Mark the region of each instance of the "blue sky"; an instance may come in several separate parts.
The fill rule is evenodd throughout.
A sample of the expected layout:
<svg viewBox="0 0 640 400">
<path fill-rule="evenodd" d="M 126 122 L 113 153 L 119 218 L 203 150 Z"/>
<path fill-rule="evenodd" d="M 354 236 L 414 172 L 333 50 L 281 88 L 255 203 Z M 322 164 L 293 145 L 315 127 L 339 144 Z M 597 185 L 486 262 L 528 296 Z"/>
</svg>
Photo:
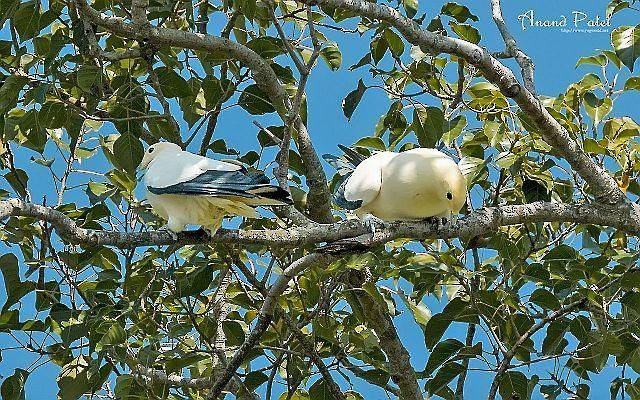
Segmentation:
<svg viewBox="0 0 640 400">
<path fill-rule="evenodd" d="M 537 19 L 555 19 L 566 14 L 571 28 L 574 11 L 582 12 L 593 18 L 598 14 L 603 18 L 607 1 L 583 1 L 543 2 L 532 0 L 502 1 L 505 19 L 521 48 L 532 57 L 536 65 L 536 81 L 539 94 L 555 96 L 586 73 L 593 70 L 589 67 L 574 67 L 579 57 L 593 54 L 595 49 L 609 49 L 609 33 L 563 33 L 557 28 L 540 28 L 530 27 L 523 31 L 517 17 L 532 8 Z M 366 68 L 353 72 L 347 71 L 347 67 L 357 62 L 368 50 L 368 40 L 351 36 L 347 38 L 326 30 L 325 34 L 338 42 L 343 55 L 343 67 L 337 72 L 332 72 L 322 63 L 312 74 L 308 85 L 309 131 L 320 154 L 337 152 L 336 143 L 350 144 L 361 137 L 370 135 L 380 115 L 389 108 L 388 97 L 379 91 L 368 91 L 351 120 L 347 122 L 340 107 L 342 100 L 348 92 L 355 88 L 357 80 L 366 72 Z M 227 145 L 244 151 L 259 148 L 255 137 L 256 129 L 251 122 L 255 119 L 236 106 L 221 116 L 215 137 L 227 139 Z M 403 339 L 412 356 L 412 363 L 420 371 L 428 358 L 421 331 L 406 311 L 395 320 Z M 464 2 L 481 20 L 476 24 L 483 36 L 481 44 L 492 51 L 502 50 L 504 46 L 492 21 L 487 0 Z M 55 380 L 59 370 L 50 364 L 36 370 L 28 379 L 28 398 L 54 398 L 57 388 Z M 34 357 L 23 352 L 5 351 L 0 366 L 0 375 L 9 376 L 16 367 L 26 368 Z M 606 370 L 596 381 L 591 390 L 592 398 L 608 398 L 610 381 L 614 371 Z M 473 374 L 467 386 L 469 399 L 473 399 L 478 392 L 486 395 L 491 377 Z M 46 183 L 43 168 L 28 161 L 29 153 L 20 152 L 18 162 L 20 167 L 29 171 L 33 183 L 40 178 Z M 635 115 L 633 107 L 639 99 L 638 94 L 632 93 L 621 98 L 614 111 L 615 115 Z M 637 14 L 623 12 L 614 16 L 610 30 L 620 25 L 637 23 Z M 421 0 L 421 12 L 427 12 L 428 19 L 438 11 L 442 2 Z M 52 195 L 53 188 L 44 184 L 32 185 L 34 200 L 39 201 L 44 194 Z M 108 167 L 101 161 L 94 161 L 82 167 L 105 172 Z M 7 334 L 0 334 L 0 347 L 13 346 L 13 340 Z M 444 305 L 430 298 L 427 303 L 435 314 Z M 461 329 L 453 328 L 446 335 L 460 338 L 465 334 Z M 367 399 L 385 398 L 379 391 L 367 392 Z M 258 118 L 265 125 L 278 122 L 269 116 Z M 71 191 L 64 200 L 71 201 L 82 198 Z M 82 183 L 87 181 L 87 176 L 79 175 L 72 182 Z M 101 132 L 106 134 L 116 132 L 111 126 L 105 126 Z M 176 109 L 176 117 L 180 121 L 181 112 Z M 219 27 L 212 26 L 212 32 L 220 31 Z M 333 174 L 331 168 L 327 166 L 327 174 Z M 514 62 L 506 61 L 509 66 L 514 66 Z M 544 373 L 544 369 L 534 372 Z M 5 296 L 3 289 L 0 296 Z"/>
</svg>

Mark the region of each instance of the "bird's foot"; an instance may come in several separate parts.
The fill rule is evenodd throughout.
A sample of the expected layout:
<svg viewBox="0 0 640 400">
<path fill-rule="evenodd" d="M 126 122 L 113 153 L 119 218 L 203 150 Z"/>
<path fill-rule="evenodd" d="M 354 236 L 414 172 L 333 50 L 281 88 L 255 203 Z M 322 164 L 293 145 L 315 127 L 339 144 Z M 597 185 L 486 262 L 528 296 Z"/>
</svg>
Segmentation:
<svg viewBox="0 0 640 400">
<path fill-rule="evenodd" d="M 210 226 L 202 227 L 202 228 L 207 234 L 211 239 L 215 234 L 218 231 L 219 227 L 218 225 L 214 226 Z"/>
<path fill-rule="evenodd" d="M 162 227 L 158 230 L 164 232 L 170 235 L 173 241 L 177 241 L 178 239 L 178 234 L 174 231 L 170 229 L 167 225 L 166 225 Z"/>
<path fill-rule="evenodd" d="M 372 235 L 375 235 L 376 231 L 386 229 L 387 225 L 383 220 L 371 214 L 366 214 L 362 217 L 362 221 L 365 227 L 370 231 Z"/>
<path fill-rule="evenodd" d="M 439 231 L 446 227 L 450 222 L 449 218 L 438 216 L 431 216 L 433 217 L 428 217 L 424 219 L 425 221 L 431 225 L 434 230 Z"/>
</svg>

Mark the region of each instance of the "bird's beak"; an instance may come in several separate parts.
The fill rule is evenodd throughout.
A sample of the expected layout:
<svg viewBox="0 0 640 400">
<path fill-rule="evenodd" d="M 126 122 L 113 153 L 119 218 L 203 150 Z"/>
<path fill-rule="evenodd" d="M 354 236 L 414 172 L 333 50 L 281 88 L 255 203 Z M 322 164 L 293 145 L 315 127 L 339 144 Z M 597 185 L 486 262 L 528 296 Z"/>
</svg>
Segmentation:
<svg viewBox="0 0 640 400">
<path fill-rule="evenodd" d="M 147 168 L 150 162 L 151 162 L 151 158 L 147 152 L 146 151 L 137 169 L 141 171 Z"/>
</svg>

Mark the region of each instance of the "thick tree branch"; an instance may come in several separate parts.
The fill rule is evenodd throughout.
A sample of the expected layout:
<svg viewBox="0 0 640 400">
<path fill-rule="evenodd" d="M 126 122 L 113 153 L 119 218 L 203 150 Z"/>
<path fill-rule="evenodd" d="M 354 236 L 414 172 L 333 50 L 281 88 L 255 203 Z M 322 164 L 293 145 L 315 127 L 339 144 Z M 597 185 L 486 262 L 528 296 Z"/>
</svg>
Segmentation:
<svg viewBox="0 0 640 400">
<path fill-rule="evenodd" d="M 332 222 L 333 218 L 330 210 L 332 199 L 328 186 L 326 176 L 320 160 L 314 147 L 306 127 L 298 116 L 297 123 L 298 138 L 297 144 L 300 155 L 303 159 L 307 170 L 306 175 L 306 183 L 309 188 L 309 192 L 307 196 L 307 208 L 311 218 L 316 222 L 327 223 Z"/>
<path fill-rule="evenodd" d="M 521 68 L 524 85 L 527 90 L 535 96 L 536 95 L 534 79 L 534 71 L 535 67 L 531 58 L 518 48 L 516 40 L 510 33 L 503 18 L 500 2 L 500 0 L 491 0 L 492 17 L 501 34 L 506 46 L 506 50 L 505 53 L 514 58 Z"/>
<path fill-rule="evenodd" d="M 240 244 L 259 244 L 277 246 L 297 247 L 359 237 L 369 232 L 359 221 L 353 219 L 330 224 L 314 224 L 286 229 L 262 230 L 233 230 L 221 229 L 212 237 L 202 230 L 179 233 L 177 242 L 170 233 L 162 231 L 136 232 L 115 232 L 82 228 L 63 213 L 52 208 L 25 202 L 19 199 L 0 200 L 0 220 L 13 216 L 32 217 L 36 219 L 49 222 L 66 242 L 77 244 L 113 246 L 120 248 L 175 244 L 179 245 L 217 243 Z M 468 216 L 444 227 L 438 227 L 427 222 L 400 222 L 390 223 L 386 229 L 378 231 L 374 237 L 367 235 L 361 244 L 369 246 L 380 244 L 399 238 L 409 238 L 420 240 L 427 238 L 471 238 L 492 233 L 504 226 L 538 222 L 566 222 L 614 227 L 633 235 L 640 236 L 640 207 L 634 204 L 613 205 L 595 204 L 569 204 L 545 202 L 529 203 L 531 204 L 483 208 L 475 211 Z"/>
<path fill-rule="evenodd" d="M 202 390 L 210 387 L 213 383 L 214 377 L 192 378 L 174 373 L 168 374 L 164 371 L 139 365 L 137 365 L 131 372 L 154 382 L 176 387 L 188 388 L 198 390 Z M 242 383 L 237 377 L 230 382 L 225 389 L 232 392 L 237 393 L 238 400 L 255 400 L 259 398 L 257 395 L 240 390 Z"/>
<path fill-rule="evenodd" d="M 505 96 L 512 98 L 538 128 L 545 141 L 552 146 L 557 153 L 566 159 L 587 183 L 598 200 L 610 204 L 615 204 L 625 200 L 625 196 L 619 189 L 614 179 L 586 153 L 571 137 L 567 130 L 544 108 L 535 95 L 522 88 L 512 71 L 489 54 L 486 49 L 472 43 L 456 38 L 440 35 L 421 28 L 415 21 L 405 17 L 396 10 L 385 5 L 373 3 L 363 0 L 299 0 L 305 4 L 315 4 L 331 8 L 345 9 L 367 18 L 384 21 L 394 27 L 412 44 L 419 46 L 424 52 L 452 54 L 462 58 L 480 70 L 488 81 L 496 85 Z"/>
<path fill-rule="evenodd" d="M 368 294 L 361 287 L 363 282 L 356 282 L 364 275 L 359 271 L 354 271 L 348 279 L 349 284 L 360 305 L 364 318 L 375 332 L 379 339 L 380 347 L 386 355 L 389 366 L 391 378 L 398 387 L 400 391 L 400 398 L 404 400 L 424 400 L 414 369 L 411 364 L 409 353 L 402 343 L 388 311 L 384 309 Z"/>
<path fill-rule="evenodd" d="M 149 5 L 149 0 L 132 0 L 131 3 L 132 7 L 131 12 L 132 19 L 134 23 L 139 24 L 147 24 L 148 22 L 146 12 Z"/>
</svg>

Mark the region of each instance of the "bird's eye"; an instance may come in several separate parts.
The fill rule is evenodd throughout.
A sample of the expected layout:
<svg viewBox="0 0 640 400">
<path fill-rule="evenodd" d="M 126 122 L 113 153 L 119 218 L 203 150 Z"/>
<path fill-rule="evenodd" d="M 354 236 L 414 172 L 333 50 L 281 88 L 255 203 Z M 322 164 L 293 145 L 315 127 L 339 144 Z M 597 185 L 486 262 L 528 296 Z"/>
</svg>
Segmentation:
<svg viewBox="0 0 640 400">
<path fill-rule="evenodd" d="M 452 194 L 453 193 L 447 192 L 446 196 L 448 200 L 452 200 L 453 197 Z"/>
<path fill-rule="evenodd" d="M 152 148 L 151 146 L 148 150 L 148 153 L 152 153 L 154 150 L 153 146 Z"/>
</svg>

